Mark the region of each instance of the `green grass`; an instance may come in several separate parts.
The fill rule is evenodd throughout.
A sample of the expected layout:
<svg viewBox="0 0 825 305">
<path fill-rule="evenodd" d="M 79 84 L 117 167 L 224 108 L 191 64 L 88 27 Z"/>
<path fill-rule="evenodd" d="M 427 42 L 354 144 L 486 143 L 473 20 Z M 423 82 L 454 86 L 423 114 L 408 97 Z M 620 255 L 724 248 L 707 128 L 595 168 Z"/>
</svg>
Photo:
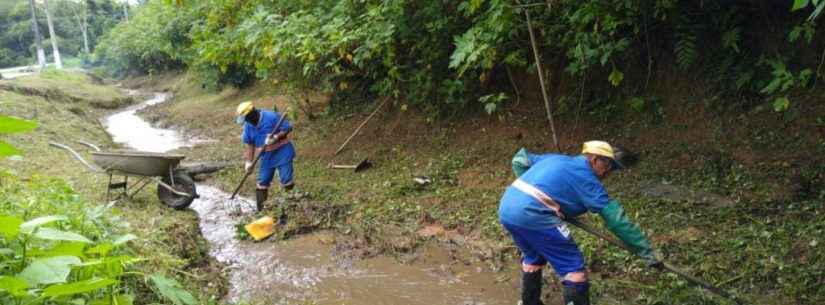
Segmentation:
<svg viewBox="0 0 825 305">
<path fill-rule="evenodd" d="M 58 92 L 75 86 L 69 94 L 98 98 L 96 103 L 79 100 L 48 100 L 41 96 L 31 96 L 0 89 L 0 108 L 4 114 L 37 121 L 40 126 L 32 132 L 4 136 L 3 140 L 12 144 L 23 152 L 21 157 L 0 160 L 0 166 L 11 175 L 19 177 L 23 181 L 39 181 L 43 177 L 51 177 L 63 183 L 82 199 L 83 205 L 76 208 L 93 208 L 106 204 L 106 190 L 107 176 L 90 172 L 66 152 L 49 146 L 50 141 L 60 142 L 76 149 L 88 160 L 88 149 L 74 141 L 86 140 L 106 148 L 115 147 L 99 122 L 98 118 L 123 101 L 118 99 L 123 96 L 116 88 L 89 83 L 84 75 L 57 71 L 15 80 L 16 85 L 41 88 Z M 132 242 L 131 254 L 143 260 L 135 266 L 138 270 L 150 270 L 179 279 L 203 301 L 222 296 L 225 291 L 220 272 L 221 267 L 207 257 L 205 242 L 200 235 L 195 213 L 190 211 L 175 211 L 161 205 L 150 186 L 131 200 L 119 201 L 108 209 L 106 215 L 120 226 L 140 238 Z M 150 289 L 136 295 L 142 304 L 161 300 L 150 294 Z M 132 285 L 145 285 L 142 280 L 135 280 Z M 100 104 L 107 101 L 116 105 Z"/>
<path fill-rule="evenodd" d="M 663 105 L 663 123 L 644 124 L 645 114 L 630 114 L 622 120 L 582 123 L 585 134 L 568 133 L 562 147 L 572 153 L 579 148 L 578 138 L 615 139 L 641 153 L 643 161 L 632 169 L 611 175 L 605 183 L 611 194 L 621 201 L 632 218 L 642 225 L 666 260 L 703 279 L 753 300 L 757 304 L 817 304 L 825 302 L 825 251 L 822 238 L 825 221 L 825 190 L 813 188 L 806 194 L 786 196 L 788 186 L 781 184 L 799 168 L 808 181 L 821 181 L 822 165 L 797 158 L 799 151 L 819 151 L 825 144 L 809 132 L 807 138 L 783 140 L 797 130 L 772 113 L 755 113 L 743 122 L 741 117 L 720 116 L 712 119 L 689 113 L 699 111 L 690 107 Z M 299 191 L 311 194 L 309 200 L 297 201 L 347 209 L 329 227 L 367 241 L 380 252 L 392 253 L 410 251 L 396 242 L 402 236 L 416 246 L 431 240 L 417 236 L 416 231 L 432 222 L 465 237 L 461 239 L 463 257 L 487 260 L 494 269 L 514 265 L 518 254 L 498 223 L 497 210 L 500 194 L 513 178 L 508 165 L 512 153 L 522 145 L 534 151 L 552 151 L 542 117 L 516 109 L 496 117 L 471 118 L 432 124 L 414 112 L 388 111 L 369 124 L 344 153 L 332 159 L 332 154 L 372 108 L 353 115 L 321 113 L 317 121 L 293 120 L 295 142 L 297 146 L 296 177 Z M 217 141 L 184 151 L 190 158 L 202 160 L 236 161 L 239 166 L 217 173 L 209 183 L 231 192 L 242 176 L 239 138 L 240 128 L 232 123 L 232 112 L 239 101 L 278 95 L 277 89 L 259 86 L 246 91 L 228 90 L 214 95 L 183 78 L 171 88 L 179 93 L 173 102 L 155 108 L 150 115 Z M 602 299 L 620 299 L 636 304 L 728 304 L 675 277 L 646 270 L 636 258 L 579 230 L 575 235 L 595 275 L 594 295 Z M 651 198 L 642 193 L 642 181 L 662 182 L 727 196 L 736 204 L 726 207 L 680 199 Z M 361 173 L 328 169 L 328 163 L 351 164 L 367 156 L 377 165 Z M 415 176 L 429 176 L 434 183 L 421 187 L 412 182 Z M 249 179 L 241 194 L 252 194 L 255 179 Z M 770 135 L 771 146 L 764 146 L 758 135 Z M 572 118 L 560 118 L 559 126 L 573 126 Z M 810 116 L 822 115 L 823 107 L 812 107 Z M 804 126 L 809 119 L 803 116 L 795 125 Z M 290 219 L 310 217 L 297 212 Z M 787 165 L 794 158 L 803 166 Z M 600 224 L 598 217 L 589 216 L 593 223 Z M 518 136 L 509 130 L 517 127 Z"/>
<path fill-rule="evenodd" d="M 82 73 L 48 68 L 40 73 L 24 76 L 10 80 L 2 81 L 10 85 L 35 90 L 39 92 L 44 96 L 59 100 L 74 99 L 75 102 L 79 102 L 94 103 L 100 105 L 107 105 L 113 107 L 122 106 L 129 101 L 124 101 L 126 95 L 116 88 L 111 86 L 106 86 L 94 84 L 88 76 Z"/>
<path fill-rule="evenodd" d="M 82 64 L 82 59 L 79 57 L 72 57 L 68 58 L 62 58 L 62 61 L 64 68 L 69 69 L 77 68 L 81 68 Z"/>
</svg>

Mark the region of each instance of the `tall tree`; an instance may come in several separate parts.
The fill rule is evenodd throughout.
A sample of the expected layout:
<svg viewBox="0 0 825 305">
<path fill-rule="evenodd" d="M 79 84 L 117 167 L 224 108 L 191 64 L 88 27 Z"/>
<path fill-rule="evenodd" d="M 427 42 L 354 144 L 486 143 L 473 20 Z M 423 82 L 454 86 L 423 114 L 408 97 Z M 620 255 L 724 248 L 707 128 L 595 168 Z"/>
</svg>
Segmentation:
<svg viewBox="0 0 825 305">
<path fill-rule="evenodd" d="M 86 0 L 78 2 L 77 6 L 72 6 L 74 9 L 74 16 L 80 30 L 82 34 L 84 51 L 87 55 L 91 52 L 90 51 L 88 35 L 88 5 Z"/>
<path fill-rule="evenodd" d="M 42 38 L 40 34 L 37 20 L 36 15 L 36 8 L 34 0 L 29 0 L 30 7 L 32 19 L 32 29 L 34 33 L 37 52 L 38 66 L 42 69 L 46 68 L 46 63 L 45 54 L 42 45 Z"/>
<path fill-rule="evenodd" d="M 123 9 L 125 20 L 126 21 L 130 20 L 129 19 L 129 15 L 128 12 L 129 8 L 129 4 L 128 0 L 124 0 L 123 3 Z"/>
<path fill-rule="evenodd" d="M 54 62 L 58 70 L 63 68 L 57 41 L 57 37 L 55 33 L 52 19 L 48 4 L 48 0 L 44 0 L 44 8 L 46 13 L 48 26 L 53 52 Z"/>
</svg>

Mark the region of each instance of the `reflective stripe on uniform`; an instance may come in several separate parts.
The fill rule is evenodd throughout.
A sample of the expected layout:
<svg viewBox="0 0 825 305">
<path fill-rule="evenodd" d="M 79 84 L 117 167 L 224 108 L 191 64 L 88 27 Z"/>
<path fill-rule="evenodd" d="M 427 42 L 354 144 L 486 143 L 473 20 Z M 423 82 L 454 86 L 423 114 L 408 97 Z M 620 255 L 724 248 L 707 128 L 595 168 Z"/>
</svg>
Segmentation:
<svg viewBox="0 0 825 305">
<path fill-rule="evenodd" d="M 560 206 L 553 199 L 537 188 L 524 181 L 520 179 L 516 179 L 512 184 L 513 187 L 529 195 L 541 203 L 546 207 L 556 212 L 560 211 Z"/>
</svg>

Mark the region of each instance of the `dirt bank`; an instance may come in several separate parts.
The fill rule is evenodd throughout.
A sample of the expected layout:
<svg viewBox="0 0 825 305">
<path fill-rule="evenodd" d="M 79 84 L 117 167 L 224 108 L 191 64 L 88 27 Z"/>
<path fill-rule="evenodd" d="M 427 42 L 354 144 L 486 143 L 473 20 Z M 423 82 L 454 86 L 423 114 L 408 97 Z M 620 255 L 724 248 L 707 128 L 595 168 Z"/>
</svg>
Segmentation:
<svg viewBox="0 0 825 305">
<path fill-rule="evenodd" d="M 66 152 L 50 147 L 47 142 L 54 141 L 64 143 L 80 151 L 85 158 L 89 156 L 82 145 L 77 144 L 76 140 L 85 140 L 106 148 L 118 148 L 97 119 L 115 109 L 135 102 L 136 98 L 126 94 L 120 89 L 94 83 L 83 74 L 54 71 L 45 74 L 22 77 L 7 81 L 0 81 L 0 113 L 38 121 L 39 127 L 34 132 L 10 136 L 3 138 L 24 152 L 22 158 L 0 160 L 2 167 L 20 177 L 43 176 L 66 180 L 85 200 L 106 204 L 106 176 L 89 172 Z M 205 300 L 225 294 L 225 282 L 222 277 L 222 266 L 207 256 L 205 243 L 199 232 L 197 217 L 193 212 L 174 211 L 162 205 L 158 200 L 153 190 L 145 190 L 130 200 L 117 202 L 113 209 L 124 225 L 140 238 L 134 242 L 136 255 L 145 259 L 139 269 L 157 271 L 175 277 L 191 291 L 198 292 L 200 299 Z M 153 293 L 148 286 L 136 293 Z"/>
<path fill-rule="evenodd" d="M 746 116 L 731 117 L 711 109 L 703 98 L 687 91 L 670 93 L 655 108 L 609 115 L 596 108 L 576 116 L 569 112 L 557 120 L 562 150 L 575 154 L 582 140 L 601 139 L 616 142 L 641 154 L 639 165 L 611 176 L 605 183 L 613 196 L 622 201 L 631 216 L 643 226 L 666 259 L 705 279 L 771 304 L 772 300 L 811 305 L 825 299 L 820 277 L 825 258 L 816 235 L 823 220 L 822 162 L 810 160 L 811 153 L 823 156 L 822 128 L 805 128 L 825 114 L 824 105 L 814 95 L 792 120 L 765 107 L 753 107 Z M 327 208 L 344 207 L 346 212 L 319 223 L 316 215 L 292 209 L 296 224 L 313 224 L 289 229 L 296 233 L 328 228 L 347 235 L 355 253 L 366 256 L 389 252 L 403 261 L 415 259 L 413 253 L 424 244 L 452 249 L 453 260 L 487 262 L 491 271 L 516 266 L 517 253 L 497 222 L 496 207 L 502 188 L 512 180 L 508 162 L 512 153 L 523 145 L 534 151 L 552 151 L 548 133 L 539 102 L 524 100 L 493 116 L 481 114 L 447 120 L 435 120 L 413 109 L 404 110 L 400 100 L 377 116 L 339 157 L 332 159 L 333 152 L 378 103 L 365 104 L 361 110 L 351 113 L 318 113 L 312 122 L 299 113 L 294 113 L 298 192 Z M 278 94 L 278 89 L 260 85 L 245 90 L 229 89 L 216 93 L 206 92 L 183 75 L 163 86 L 177 95 L 173 102 L 150 110 L 149 117 L 216 141 L 183 151 L 197 160 L 240 162 L 239 128 L 231 122 L 235 105 L 242 100 L 261 100 L 260 107 L 285 109 L 292 99 Z M 676 303 L 714 304 L 718 301 L 671 278 L 646 271 L 637 260 L 582 232 L 575 232 L 577 240 L 588 257 L 590 270 L 595 273 L 595 294 L 653 302 L 664 297 Z M 376 167 L 361 173 L 328 170 L 328 163 L 355 163 L 368 156 Z M 242 171 L 229 169 L 215 176 L 211 183 L 225 190 L 233 189 Z M 803 275 L 803 288 L 791 284 L 786 280 Z M 427 177 L 433 182 L 422 186 L 413 181 L 413 177 Z M 254 183 L 249 181 L 243 191 L 249 195 Z M 732 277 L 729 270 L 742 270 Z M 812 236 L 803 242 L 797 236 Z M 325 108 L 320 101 L 316 109 Z"/>
</svg>

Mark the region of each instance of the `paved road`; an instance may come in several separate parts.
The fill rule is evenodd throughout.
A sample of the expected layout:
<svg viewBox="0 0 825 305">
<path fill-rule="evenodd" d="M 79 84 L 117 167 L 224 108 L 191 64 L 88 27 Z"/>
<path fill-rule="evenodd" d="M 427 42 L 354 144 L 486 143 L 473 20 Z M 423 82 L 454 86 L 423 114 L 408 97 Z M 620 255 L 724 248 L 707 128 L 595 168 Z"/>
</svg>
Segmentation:
<svg viewBox="0 0 825 305">
<path fill-rule="evenodd" d="M 16 67 L 0 69 L 0 75 L 5 79 L 9 79 L 30 74 L 36 72 L 35 66 L 19 66 L 21 67 Z"/>
</svg>

